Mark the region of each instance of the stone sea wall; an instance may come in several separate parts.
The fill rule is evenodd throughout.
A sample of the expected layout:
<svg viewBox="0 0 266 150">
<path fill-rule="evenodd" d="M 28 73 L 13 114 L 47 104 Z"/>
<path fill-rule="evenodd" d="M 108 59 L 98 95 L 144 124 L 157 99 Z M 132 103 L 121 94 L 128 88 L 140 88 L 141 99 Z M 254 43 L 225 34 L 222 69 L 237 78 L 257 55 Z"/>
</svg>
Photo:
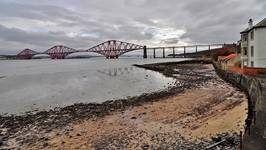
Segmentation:
<svg viewBox="0 0 266 150">
<path fill-rule="evenodd" d="M 243 135 L 243 142 L 242 149 L 247 150 L 265 150 L 266 148 L 266 77 L 264 78 L 260 78 L 249 76 L 222 70 L 219 68 L 221 68 L 219 64 L 215 62 L 213 62 L 215 68 L 218 75 L 225 80 L 236 86 L 242 90 L 247 93 L 248 99 L 248 117 L 246 120 L 246 125 L 245 132 Z"/>
</svg>

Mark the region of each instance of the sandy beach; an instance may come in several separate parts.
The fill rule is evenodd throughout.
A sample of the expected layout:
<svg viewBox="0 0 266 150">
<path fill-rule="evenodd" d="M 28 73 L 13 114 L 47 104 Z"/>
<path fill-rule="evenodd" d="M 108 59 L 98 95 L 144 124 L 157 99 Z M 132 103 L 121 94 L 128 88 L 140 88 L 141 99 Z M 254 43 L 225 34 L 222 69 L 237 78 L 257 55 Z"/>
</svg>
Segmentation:
<svg viewBox="0 0 266 150">
<path fill-rule="evenodd" d="M 99 115 L 94 114 L 89 117 L 81 117 L 79 119 L 60 124 L 55 128 L 41 127 L 43 124 L 28 123 L 23 126 L 15 128 L 19 131 L 8 134 L 9 129 L 5 129 L 8 136 L 4 146 L 11 148 L 32 149 L 204 149 L 211 144 L 222 139 L 230 140 L 225 142 L 222 148 L 236 148 L 239 143 L 239 136 L 240 131 L 244 131 L 245 120 L 247 116 L 247 98 L 245 94 L 219 78 L 211 64 L 190 63 L 186 64 L 173 64 L 163 64 L 143 65 L 142 67 L 158 71 L 165 75 L 174 77 L 178 79 L 177 87 L 169 93 L 153 95 L 152 100 L 148 97 L 142 102 L 136 102 L 137 104 L 112 109 L 106 113 Z M 50 122 L 53 127 L 57 122 L 51 119 L 51 115 L 57 115 L 51 111 L 46 118 L 41 119 L 42 122 Z M 80 109 L 88 109 L 85 107 L 76 107 L 71 113 Z M 60 115 L 69 116 L 69 112 L 61 112 Z M 7 122 L 9 118 L 0 118 Z M 5 124 L 1 124 L 3 133 Z"/>
</svg>

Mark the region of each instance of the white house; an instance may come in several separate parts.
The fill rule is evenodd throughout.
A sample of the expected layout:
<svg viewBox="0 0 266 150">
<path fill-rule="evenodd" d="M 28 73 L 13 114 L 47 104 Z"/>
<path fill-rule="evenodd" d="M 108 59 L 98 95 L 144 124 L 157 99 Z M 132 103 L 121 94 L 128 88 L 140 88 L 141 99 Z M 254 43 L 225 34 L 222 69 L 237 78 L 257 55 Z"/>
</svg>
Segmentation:
<svg viewBox="0 0 266 150">
<path fill-rule="evenodd" d="M 242 69 L 244 66 L 251 67 L 253 67 L 266 68 L 266 18 L 262 20 L 262 21 L 255 25 L 253 25 L 253 22 L 251 18 L 249 21 L 249 27 L 245 30 L 241 32 L 241 65 Z"/>
</svg>

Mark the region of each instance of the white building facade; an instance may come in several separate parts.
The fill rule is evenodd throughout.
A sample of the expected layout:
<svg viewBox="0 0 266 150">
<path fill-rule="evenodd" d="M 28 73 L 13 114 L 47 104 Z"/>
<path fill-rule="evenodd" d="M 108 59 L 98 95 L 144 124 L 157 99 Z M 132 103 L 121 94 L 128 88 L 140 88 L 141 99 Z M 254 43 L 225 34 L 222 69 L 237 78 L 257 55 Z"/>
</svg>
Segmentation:
<svg viewBox="0 0 266 150">
<path fill-rule="evenodd" d="M 249 27 L 245 30 L 241 32 L 241 67 L 249 67 L 262 68 L 266 68 L 266 18 L 260 22 L 254 26 L 253 27 L 253 22 L 251 18 L 249 21 Z"/>
</svg>

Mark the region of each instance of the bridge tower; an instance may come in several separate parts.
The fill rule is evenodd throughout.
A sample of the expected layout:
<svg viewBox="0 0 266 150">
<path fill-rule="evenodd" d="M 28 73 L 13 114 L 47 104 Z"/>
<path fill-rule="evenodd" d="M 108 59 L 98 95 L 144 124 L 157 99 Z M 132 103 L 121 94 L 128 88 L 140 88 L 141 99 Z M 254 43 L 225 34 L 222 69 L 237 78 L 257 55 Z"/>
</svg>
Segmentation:
<svg viewBox="0 0 266 150">
<path fill-rule="evenodd" d="M 56 46 L 55 46 L 51 48 L 44 52 L 44 54 L 46 54 L 50 55 L 52 59 L 65 59 L 66 56 L 72 53 L 74 53 L 78 51 L 72 48 L 67 47 L 62 45 L 58 45 Z"/>
<path fill-rule="evenodd" d="M 95 46 L 87 50 L 87 52 L 94 52 L 100 54 L 104 56 L 108 59 L 116 59 L 120 56 L 128 52 L 138 50 L 143 49 L 143 46 L 130 43 L 114 40 L 110 40 Z"/>
<path fill-rule="evenodd" d="M 21 59 L 32 59 L 33 56 L 39 53 L 37 52 L 32 50 L 27 48 L 28 49 L 25 49 L 18 54 L 17 55 L 18 58 Z"/>
</svg>

